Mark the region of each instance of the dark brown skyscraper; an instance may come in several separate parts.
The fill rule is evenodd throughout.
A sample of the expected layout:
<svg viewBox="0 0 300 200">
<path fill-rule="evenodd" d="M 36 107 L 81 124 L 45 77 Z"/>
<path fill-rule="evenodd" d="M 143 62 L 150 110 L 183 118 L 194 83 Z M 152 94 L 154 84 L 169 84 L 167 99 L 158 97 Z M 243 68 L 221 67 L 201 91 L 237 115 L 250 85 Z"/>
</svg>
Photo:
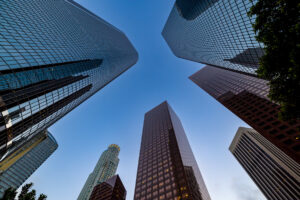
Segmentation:
<svg viewBox="0 0 300 200">
<path fill-rule="evenodd" d="M 278 119 L 278 114 L 280 106 L 270 101 L 267 96 L 269 89 L 266 81 L 255 77 L 210 66 L 207 66 L 202 69 L 190 77 L 191 80 L 243 120 L 272 143 L 292 158 L 297 162 L 300 163 L 300 134 L 299 130 L 300 126 L 300 121 L 289 122 L 285 122 Z"/>
<path fill-rule="evenodd" d="M 240 127 L 235 136 L 229 149 L 248 174 L 264 194 L 268 200 L 296 200 L 300 199 L 300 165 L 295 162 L 288 156 L 253 129 Z"/>
<path fill-rule="evenodd" d="M 101 183 L 94 187 L 94 189 L 91 195 L 90 200 L 125 200 L 126 198 L 126 190 L 119 176 L 117 175 L 116 175 Z"/>
<path fill-rule="evenodd" d="M 199 169 L 195 159 L 181 123 L 179 119 L 167 102 L 164 102 L 145 114 L 142 140 L 141 145 L 138 168 L 134 200 L 172 200 L 176 199 L 203 200 L 210 200 L 210 197 L 205 185 Z"/>
</svg>

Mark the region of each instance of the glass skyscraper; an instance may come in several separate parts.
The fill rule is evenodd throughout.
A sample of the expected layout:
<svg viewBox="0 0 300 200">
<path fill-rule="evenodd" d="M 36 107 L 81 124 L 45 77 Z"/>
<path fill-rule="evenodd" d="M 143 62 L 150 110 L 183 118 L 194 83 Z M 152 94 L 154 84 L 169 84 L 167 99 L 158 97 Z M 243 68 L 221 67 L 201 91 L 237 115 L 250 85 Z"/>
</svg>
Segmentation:
<svg viewBox="0 0 300 200">
<path fill-rule="evenodd" d="M 58 144 L 52 135 L 48 131 L 44 131 L 34 136 L 29 140 L 20 148 L 12 154 L 5 159 L 0 161 L 0 198 L 2 197 L 6 189 L 10 187 L 17 188 L 21 186 L 31 174 L 33 174 L 40 165 L 58 148 Z"/>
<path fill-rule="evenodd" d="M 181 123 L 178 117 L 166 101 L 162 103 L 145 114 L 143 131 L 140 152 L 134 199 L 137 200 L 172 200 L 176 199 L 195 200 L 210 200 L 210 196 L 208 192 L 189 143 Z"/>
<path fill-rule="evenodd" d="M 257 131 L 267 139 L 274 145 L 297 162 L 300 163 L 300 133 L 299 129 L 300 125 L 300 120 L 296 120 L 288 122 L 284 121 L 278 119 L 278 114 L 280 109 L 279 105 L 269 100 L 267 96 L 269 91 L 269 86 L 267 85 L 267 81 L 260 79 L 256 77 L 243 74 L 210 66 L 206 66 L 191 76 L 190 79 L 196 83 L 200 87 L 218 101 Z"/>
<path fill-rule="evenodd" d="M 37 134 L 42 130 L 46 129 L 104 86 L 117 77 L 137 62 L 138 54 L 125 35 L 119 30 L 71 0 L 39 1 L 40 0 L 26 1 L 2 0 L 0 8 L 0 128 L 0 160 L 4 158 L 22 146 L 30 136 Z"/>
<path fill-rule="evenodd" d="M 294 161 L 288 156 L 253 129 L 240 127 L 235 136 L 229 149 L 248 174 L 260 189 L 268 200 L 293 200 L 300 199 L 300 165 Z"/>
<path fill-rule="evenodd" d="M 118 156 L 119 154 L 120 148 L 119 146 L 115 144 L 111 144 L 108 148 L 108 149 L 103 152 L 95 167 L 93 171 L 89 176 L 77 199 L 78 200 L 89 200 L 93 190 L 96 185 L 105 181 L 115 175 L 118 166 L 119 160 Z"/>
<path fill-rule="evenodd" d="M 252 28 L 255 18 L 250 18 L 247 13 L 252 5 L 256 3 L 256 0 L 252 2 L 249 0 L 176 0 L 175 4 L 170 14 L 162 33 L 163 36 L 174 54 L 178 57 L 206 64 L 251 74 L 255 74 L 258 64 L 259 57 L 263 56 L 263 45 L 257 42 L 255 38 L 255 33 Z"/>
</svg>

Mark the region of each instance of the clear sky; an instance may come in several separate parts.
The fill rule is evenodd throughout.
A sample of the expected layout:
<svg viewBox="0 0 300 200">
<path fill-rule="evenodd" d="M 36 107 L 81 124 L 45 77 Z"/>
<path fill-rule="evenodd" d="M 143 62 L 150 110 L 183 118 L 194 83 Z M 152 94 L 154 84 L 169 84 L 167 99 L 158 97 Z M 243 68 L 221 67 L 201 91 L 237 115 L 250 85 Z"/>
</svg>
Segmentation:
<svg viewBox="0 0 300 200">
<path fill-rule="evenodd" d="M 127 199 L 133 199 L 139 152 L 143 123 L 144 113 L 166 100 L 167 100 L 179 117 L 184 127 L 212 200 L 266 200 L 256 186 L 229 151 L 228 148 L 239 126 L 248 126 L 187 78 L 204 66 L 201 64 L 181 59 L 174 56 L 161 36 L 161 32 L 173 5 L 175 1 L 167 0 L 76 0 L 82 5 L 121 30 L 126 34 L 139 53 L 139 62 L 111 83 L 55 124 L 49 130 L 57 140 L 59 144 L 58 150 L 32 175 L 27 182 L 34 182 L 37 192 L 42 192 L 48 195 L 48 200 L 75 200 L 80 192 L 89 174 L 93 169 L 102 152 L 113 142 L 121 146 L 119 166 L 117 172 L 120 176 L 127 190 Z"/>
</svg>

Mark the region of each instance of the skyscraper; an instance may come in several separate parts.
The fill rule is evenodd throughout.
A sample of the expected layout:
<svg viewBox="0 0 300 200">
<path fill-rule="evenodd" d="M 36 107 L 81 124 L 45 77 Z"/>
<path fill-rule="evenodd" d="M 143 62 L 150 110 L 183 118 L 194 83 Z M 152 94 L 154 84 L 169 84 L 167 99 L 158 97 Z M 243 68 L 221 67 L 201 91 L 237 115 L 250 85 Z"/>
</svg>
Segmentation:
<svg viewBox="0 0 300 200">
<path fill-rule="evenodd" d="M 255 33 L 252 28 L 255 18 L 248 17 L 247 13 L 252 5 L 258 1 L 242 0 L 229 1 L 227 0 L 176 0 L 175 4 L 170 14 L 162 33 L 163 36 L 173 53 L 178 57 L 210 65 L 251 74 L 255 74 L 258 64 L 259 57 L 263 54 L 263 45 L 257 42 L 255 38 Z"/>
<path fill-rule="evenodd" d="M 107 180 L 95 186 L 91 195 L 90 200 L 125 200 L 126 198 L 126 190 L 119 176 L 117 175 L 115 175 Z"/>
<path fill-rule="evenodd" d="M 27 137 L 34 135 L 47 128 L 65 115 L 85 100 L 136 63 L 138 57 L 136 51 L 124 34 L 119 30 L 71 0 L 41 1 L 25 1 L 1 0 L 0 31 L 0 160 L 22 146 Z"/>
<path fill-rule="evenodd" d="M 23 145 L 20 149 L 9 156 L 5 159 L 0 161 L 0 199 L 3 195 L 5 190 L 10 187 L 17 188 L 21 186 L 40 165 L 57 149 L 58 145 L 56 141 L 52 135 L 48 131 L 44 131 L 34 136 Z"/>
<path fill-rule="evenodd" d="M 300 199 L 300 165 L 295 162 L 288 156 L 253 129 L 245 128 L 240 127 L 237 132 L 229 148 L 235 157 L 266 197 L 269 200 L 293 200 Z"/>
<path fill-rule="evenodd" d="M 92 192 L 95 186 L 107 180 L 113 176 L 115 175 L 118 166 L 119 160 L 118 156 L 119 154 L 120 148 L 119 146 L 115 144 L 111 144 L 108 148 L 108 149 L 103 152 L 95 167 L 93 171 L 89 176 L 77 199 L 78 200 L 89 200 Z"/>
<path fill-rule="evenodd" d="M 162 103 L 145 114 L 143 132 L 139 160 L 134 199 L 139 200 L 149 199 L 153 200 L 164 199 L 182 199 L 205 200 L 210 200 L 210 198 L 196 161 L 181 123 L 179 119 L 167 102 Z"/>
<path fill-rule="evenodd" d="M 267 139 L 278 148 L 280 149 L 297 162 L 300 163 L 300 121 L 285 122 L 278 119 L 278 115 L 280 106 L 269 100 L 267 96 L 269 91 L 269 88 L 266 81 L 255 77 L 210 66 L 206 66 L 189 78 L 205 91 L 248 124 Z"/>
</svg>

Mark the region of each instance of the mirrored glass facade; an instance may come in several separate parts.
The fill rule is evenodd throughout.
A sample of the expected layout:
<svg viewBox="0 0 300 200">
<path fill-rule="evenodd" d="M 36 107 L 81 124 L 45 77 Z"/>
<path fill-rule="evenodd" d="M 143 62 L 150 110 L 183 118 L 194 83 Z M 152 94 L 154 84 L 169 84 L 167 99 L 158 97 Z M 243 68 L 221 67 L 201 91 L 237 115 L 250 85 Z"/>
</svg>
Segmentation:
<svg viewBox="0 0 300 200">
<path fill-rule="evenodd" d="M 138 56 L 136 51 L 125 35 L 119 30 L 71 0 L 41 1 L 25 1 L 3 0 L 0 7 L 0 127 L 0 160 L 17 150 L 31 136 L 36 134 L 50 126 L 96 92 L 136 63 Z"/>
<path fill-rule="evenodd" d="M 28 141 L 20 148 L 4 160 L 0 161 L 0 198 L 2 197 L 6 189 L 10 188 L 8 187 L 19 188 L 30 176 L 30 175 L 34 173 L 47 159 L 58 147 L 57 143 L 53 136 L 47 131 L 43 131 L 32 138 Z"/>
<path fill-rule="evenodd" d="M 300 199 L 300 165 L 295 162 L 288 156 L 253 129 L 240 127 L 235 136 L 229 149 L 248 174 L 260 189 L 268 200 L 289 200 Z"/>
<path fill-rule="evenodd" d="M 258 60 L 263 54 L 263 45 L 257 42 L 255 38 L 255 33 L 253 30 L 252 25 L 255 19 L 248 17 L 247 13 L 251 6 L 257 1 L 243 0 L 176 0 L 175 4 L 170 14 L 162 33 L 163 36 L 174 54 L 178 57 L 206 64 L 229 69 L 246 73 L 254 74 L 258 66 Z"/>
<path fill-rule="evenodd" d="M 300 163 L 300 120 L 295 120 L 290 122 L 284 121 L 278 119 L 278 114 L 280 110 L 280 106 L 268 99 L 269 86 L 267 85 L 267 81 L 260 79 L 256 77 L 243 74 L 210 66 L 206 66 L 191 76 L 190 79 L 205 91 L 244 121 L 261 134 L 274 145 L 297 162 Z"/>
<path fill-rule="evenodd" d="M 179 119 L 167 102 L 162 103 L 145 114 L 143 132 L 139 160 L 134 199 L 137 200 L 162 200 L 188 199 L 199 200 L 210 200 L 210 197 L 197 164 L 181 123 Z"/>
<path fill-rule="evenodd" d="M 77 199 L 78 200 L 89 200 L 93 191 L 94 187 L 100 183 L 106 181 L 110 178 L 115 175 L 119 163 L 119 159 L 118 156 L 120 151 L 120 147 L 119 146 L 115 144 L 111 144 L 108 148 L 108 149 L 103 152 L 95 167 L 93 171 L 89 176 Z"/>
</svg>

